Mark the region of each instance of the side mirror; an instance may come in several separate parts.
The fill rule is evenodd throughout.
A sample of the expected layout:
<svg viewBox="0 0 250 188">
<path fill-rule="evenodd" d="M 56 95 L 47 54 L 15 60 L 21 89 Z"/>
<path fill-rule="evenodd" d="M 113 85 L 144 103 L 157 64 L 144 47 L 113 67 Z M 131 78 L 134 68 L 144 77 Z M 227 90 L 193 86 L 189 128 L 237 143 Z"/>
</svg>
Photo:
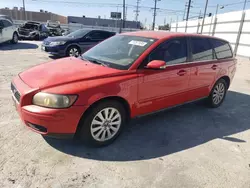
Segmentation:
<svg viewBox="0 0 250 188">
<path fill-rule="evenodd" d="M 165 61 L 159 60 L 154 60 L 150 62 L 149 62 L 146 67 L 148 69 L 165 69 L 166 68 L 166 64 Z"/>
</svg>

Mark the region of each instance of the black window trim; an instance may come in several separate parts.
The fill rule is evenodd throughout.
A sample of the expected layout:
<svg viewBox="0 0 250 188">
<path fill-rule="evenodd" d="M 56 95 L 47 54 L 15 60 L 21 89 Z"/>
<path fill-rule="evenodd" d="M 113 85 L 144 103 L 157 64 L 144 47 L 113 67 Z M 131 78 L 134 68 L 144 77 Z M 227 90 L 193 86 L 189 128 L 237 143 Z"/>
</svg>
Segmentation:
<svg viewBox="0 0 250 188">
<path fill-rule="evenodd" d="M 170 42 L 174 40 L 183 39 L 183 37 L 186 41 L 187 58 L 186 62 L 181 63 L 177 64 L 167 65 L 167 67 L 171 66 L 184 65 L 189 63 L 192 61 L 190 61 L 191 59 L 189 51 L 190 51 L 188 41 L 188 37 L 186 36 L 179 36 L 181 37 L 177 36 L 179 37 L 174 37 L 170 39 L 164 41 L 157 46 L 143 59 L 141 63 L 138 67 L 137 69 L 145 69 L 145 66 L 142 64 L 144 64 L 147 59 L 148 61 L 149 56 L 153 53 L 159 48 L 162 47 L 160 46 Z"/>
</svg>

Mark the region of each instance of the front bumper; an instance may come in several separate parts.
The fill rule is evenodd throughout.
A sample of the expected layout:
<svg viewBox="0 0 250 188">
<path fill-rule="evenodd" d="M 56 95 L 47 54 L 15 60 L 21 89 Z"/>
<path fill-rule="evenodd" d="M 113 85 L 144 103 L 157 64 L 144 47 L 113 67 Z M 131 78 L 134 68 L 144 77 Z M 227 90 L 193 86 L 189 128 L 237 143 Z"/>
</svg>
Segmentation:
<svg viewBox="0 0 250 188">
<path fill-rule="evenodd" d="M 33 131 L 45 136 L 56 137 L 56 138 L 61 137 L 71 137 L 76 133 L 77 127 L 82 115 L 87 108 L 87 106 L 73 106 L 69 108 L 65 109 L 54 109 L 46 108 L 38 106 L 32 104 L 32 98 L 38 90 L 31 88 L 24 83 L 19 77 L 16 77 L 12 83 L 20 93 L 20 98 L 19 103 L 15 96 L 16 95 L 12 95 L 16 109 L 20 117 L 26 126 Z"/>
<path fill-rule="evenodd" d="M 47 46 L 43 44 L 41 46 L 42 51 L 44 51 L 54 55 L 64 56 L 65 55 L 65 51 L 63 47 L 62 49 L 62 46 Z"/>
<path fill-rule="evenodd" d="M 31 39 L 31 40 L 36 38 L 36 35 L 24 35 L 20 34 L 18 35 L 20 39 Z"/>
</svg>

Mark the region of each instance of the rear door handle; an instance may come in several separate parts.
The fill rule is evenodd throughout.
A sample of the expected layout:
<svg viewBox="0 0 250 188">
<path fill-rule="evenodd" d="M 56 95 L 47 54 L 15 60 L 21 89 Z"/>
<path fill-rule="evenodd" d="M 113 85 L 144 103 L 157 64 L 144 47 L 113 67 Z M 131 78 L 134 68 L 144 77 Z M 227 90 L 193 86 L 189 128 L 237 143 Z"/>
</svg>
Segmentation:
<svg viewBox="0 0 250 188">
<path fill-rule="evenodd" d="M 216 70 L 218 66 L 217 65 L 213 65 L 211 68 L 214 70 Z"/>
<path fill-rule="evenodd" d="M 180 70 L 177 74 L 177 75 L 182 76 L 183 76 L 188 72 L 185 70 Z"/>
</svg>

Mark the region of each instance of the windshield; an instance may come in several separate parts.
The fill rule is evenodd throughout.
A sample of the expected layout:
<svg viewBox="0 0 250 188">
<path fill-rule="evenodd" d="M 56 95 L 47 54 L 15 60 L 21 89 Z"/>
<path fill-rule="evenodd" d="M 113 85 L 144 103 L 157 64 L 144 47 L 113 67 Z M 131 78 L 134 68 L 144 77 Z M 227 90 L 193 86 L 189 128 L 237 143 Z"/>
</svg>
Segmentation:
<svg viewBox="0 0 250 188">
<path fill-rule="evenodd" d="M 144 51 L 152 44 L 157 40 L 153 39 L 135 36 L 118 35 L 110 38 L 92 48 L 82 55 L 83 58 L 89 60 L 93 60 L 105 63 L 107 66 L 118 69 L 127 70 Z"/>
<path fill-rule="evenodd" d="M 76 38 L 80 38 L 84 36 L 88 33 L 89 33 L 89 30 L 85 30 L 82 29 L 75 31 L 71 33 L 68 35 L 66 36 Z"/>
</svg>

